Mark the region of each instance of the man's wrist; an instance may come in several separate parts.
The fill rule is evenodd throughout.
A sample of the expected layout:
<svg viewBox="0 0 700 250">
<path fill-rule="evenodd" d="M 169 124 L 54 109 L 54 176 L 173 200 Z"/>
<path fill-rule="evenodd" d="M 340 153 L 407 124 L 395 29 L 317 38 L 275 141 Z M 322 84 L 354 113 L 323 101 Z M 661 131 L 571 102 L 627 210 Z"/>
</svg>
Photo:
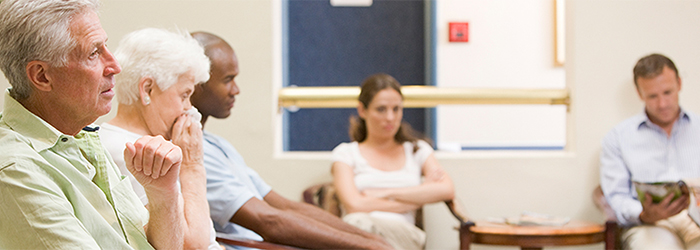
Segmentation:
<svg viewBox="0 0 700 250">
<path fill-rule="evenodd" d="M 641 212 L 638 217 L 638 219 L 641 225 L 642 224 L 647 224 L 642 217 L 642 216 Z"/>
<path fill-rule="evenodd" d="M 180 178 L 185 172 L 190 173 L 197 173 L 206 174 L 206 170 L 205 169 L 202 162 L 184 162 L 183 160 L 183 162 L 180 169 Z"/>
<path fill-rule="evenodd" d="M 202 166 L 204 162 L 202 157 L 193 157 L 185 156 L 182 161 L 182 165 L 187 165 L 192 167 L 197 166 Z"/>
<path fill-rule="evenodd" d="M 144 190 L 149 200 L 149 204 L 153 200 L 160 200 L 165 201 L 174 200 L 176 201 L 180 191 L 177 183 L 173 183 L 167 187 L 144 187 Z"/>
<path fill-rule="evenodd" d="M 643 210 L 639 215 L 639 217 L 638 217 L 641 224 L 654 224 L 655 221 L 650 221 L 649 218 L 645 218 L 647 217 Z"/>
</svg>

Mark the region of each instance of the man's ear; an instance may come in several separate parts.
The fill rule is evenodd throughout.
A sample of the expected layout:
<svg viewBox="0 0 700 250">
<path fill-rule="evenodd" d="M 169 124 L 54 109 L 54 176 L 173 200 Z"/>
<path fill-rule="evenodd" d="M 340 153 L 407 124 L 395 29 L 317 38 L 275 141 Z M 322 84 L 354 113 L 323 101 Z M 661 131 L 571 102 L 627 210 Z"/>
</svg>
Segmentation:
<svg viewBox="0 0 700 250">
<path fill-rule="evenodd" d="M 205 82 L 201 82 L 199 83 L 194 85 L 194 90 L 191 96 L 190 97 L 190 102 L 193 102 L 198 99 L 201 98 L 202 94 L 203 96 L 205 92 Z"/>
<path fill-rule="evenodd" d="M 194 85 L 194 93 L 201 92 L 203 92 L 205 87 L 206 82 L 201 82 Z"/>
<path fill-rule="evenodd" d="M 138 85 L 139 85 L 139 93 L 140 99 L 142 103 L 143 106 L 150 104 L 150 95 L 152 91 L 155 84 L 154 80 L 150 77 L 145 77 L 141 78 Z"/>
<path fill-rule="evenodd" d="M 48 63 L 41 61 L 30 61 L 25 68 L 27 76 L 32 84 L 37 90 L 42 91 L 51 91 L 53 82 L 48 70 L 50 67 Z"/>
<path fill-rule="evenodd" d="M 636 92 L 638 93 L 639 98 L 643 101 L 644 101 L 644 97 L 643 97 L 639 86 L 637 85 L 634 87 L 636 88 Z"/>
</svg>

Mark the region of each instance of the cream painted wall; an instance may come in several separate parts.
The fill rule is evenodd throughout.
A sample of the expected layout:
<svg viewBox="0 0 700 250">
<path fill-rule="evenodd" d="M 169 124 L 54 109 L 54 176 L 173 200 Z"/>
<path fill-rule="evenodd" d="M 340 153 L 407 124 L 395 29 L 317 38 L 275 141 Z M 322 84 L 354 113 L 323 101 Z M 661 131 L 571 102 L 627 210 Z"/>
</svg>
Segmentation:
<svg viewBox="0 0 700 250">
<path fill-rule="evenodd" d="M 699 24 L 695 16 L 700 10 L 700 2 L 680 0 L 569 0 L 567 4 L 567 87 L 572 91 L 572 104 L 568 119 L 568 148 L 566 152 L 556 153 L 536 152 L 438 153 L 437 157 L 455 181 L 458 196 L 473 219 L 483 219 L 490 216 L 512 216 L 526 210 L 602 222 L 602 216 L 594 207 L 590 199 L 591 190 L 598 184 L 598 160 L 600 140 L 606 132 L 623 119 L 641 111 L 642 105 L 635 95 L 631 77 L 631 69 L 638 58 L 653 51 L 668 54 L 677 64 L 684 82 L 680 103 L 689 110 L 699 113 L 700 99 L 694 98 L 700 91 L 700 51 L 697 47 L 700 41 L 696 28 Z M 275 0 L 142 1 L 106 0 L 101 10 L 102 24 L 110 36 L 109 46 L 114 49 L 123 35 L 134 29 L 151 26 L 170 28 L 176 26 L 190 30 L 206 30 L 219 34 L 229 41 L 237 51 L 241 65 L 241 74 L 238 82 L 242 90 L 231 118 L 210 121 L 206 128 L 229 139 L 246 158 L 247 162 L 281 195 L 298 201 L 303 188 L 329 179 L 330 154 L 282 154 L 275 151 L 275 136 L 278 132 L 273 90 L 279 82 L 274 44 L 279 39 L 271 32 L 279 28 L 273 17 Z M 429 249 L 457 249 L 457 233 L 451 228 L 457 224 L 442 204 L 425 207 L 425 218 Z M 0 88 L 9 87 L 4 77 L 0 82 Z M 582 248 L 601 249 L 602 243 Z M 498 247 L 477 246 L 473 249 L 494 249 Z"/>
<path fill-rule="evenodd" d="M 436 0 L 436 25 L 437 35 L 436 62 L 437 86 L 447 87 L 496 88 L 537 88 L 560 89 L 565 87 L 565 67 L 556 67 L 554 61 L 554 0 L 504 0 L 494 1 L 472 0 Z M 443 105 L 436 108 L 436 139 L 439 149 L 470 147 L 499 147 L 520 146 L 563 147 L 566 140 L 566 108 L 561 105 Z M 469 42 L 463 43 L 448 41 L 448 22 L 469 22 Z"/>
<path fill-rule="evenodd" d="M 452 87 L 515 88 L 561 88 L 564 84 L 564 68 L 554 66 L 554 0 L 531 0 L 527 1 L 513 0 L 486 1 L 480 0 L 436 0 L 437 58 L 438 62 L 447 61 L 452 63 L 442 63 L 437 69 L 438 85 Z M 448 42 L 448 22 L 469 22 L 469 43 Z"/>
</svg>

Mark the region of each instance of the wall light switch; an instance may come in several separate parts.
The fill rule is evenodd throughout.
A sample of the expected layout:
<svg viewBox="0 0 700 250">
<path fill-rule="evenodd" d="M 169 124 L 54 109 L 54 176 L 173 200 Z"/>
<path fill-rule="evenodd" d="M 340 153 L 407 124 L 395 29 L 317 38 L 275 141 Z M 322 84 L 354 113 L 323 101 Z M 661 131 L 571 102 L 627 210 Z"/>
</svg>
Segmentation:
<svg viewBox="0 0 700 250">
<path fill-rule="evenodd" d="M 469 35 L 468 30 L 468 26 L 470 25 L 466 22 L 450 22 L 449 25 L 449 42 L 468 42 Z"/>
</svg>

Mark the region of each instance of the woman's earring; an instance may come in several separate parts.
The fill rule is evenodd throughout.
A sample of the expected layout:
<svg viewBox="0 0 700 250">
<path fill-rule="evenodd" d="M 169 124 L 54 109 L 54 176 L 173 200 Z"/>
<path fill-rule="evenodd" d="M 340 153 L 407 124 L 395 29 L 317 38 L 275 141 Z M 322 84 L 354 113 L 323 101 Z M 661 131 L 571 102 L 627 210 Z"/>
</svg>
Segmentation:
<svg viewBox="0 0 700 250">
<path fill-rule="evenodd" d="M 144 101 L 146 105 L 149 105 L 151 101 L 150 98 L 151 97 L 146 96 L 145 98 L 144 96 Z"/>
</svg>

